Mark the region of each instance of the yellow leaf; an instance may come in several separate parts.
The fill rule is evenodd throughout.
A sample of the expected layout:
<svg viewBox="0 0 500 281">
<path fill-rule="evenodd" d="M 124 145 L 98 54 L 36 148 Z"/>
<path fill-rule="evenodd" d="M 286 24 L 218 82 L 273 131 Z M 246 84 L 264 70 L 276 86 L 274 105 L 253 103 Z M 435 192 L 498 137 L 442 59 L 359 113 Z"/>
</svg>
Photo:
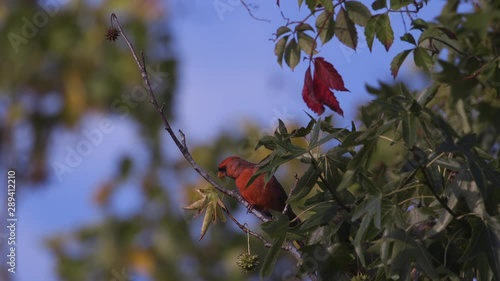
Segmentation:
<svg viewBox="0 0 500 281">
<path fill-rule="evenodd" d="M 202 226 L 199 240 L 201 240 L 203 238 L 207 231 L 212 221 L 213 219 L 214 221 L 214 209 L 213 205 L 208 205 L 207 209 L 206 210 L 205 215 Z"/>
</svg>

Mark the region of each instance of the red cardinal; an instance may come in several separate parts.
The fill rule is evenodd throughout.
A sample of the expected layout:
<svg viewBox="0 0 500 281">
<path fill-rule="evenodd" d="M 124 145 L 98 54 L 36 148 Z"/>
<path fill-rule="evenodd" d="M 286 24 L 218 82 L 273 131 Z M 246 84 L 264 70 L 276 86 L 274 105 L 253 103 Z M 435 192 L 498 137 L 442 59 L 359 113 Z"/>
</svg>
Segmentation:
<svg viewBox="0 0 500 281">
<path fill-rule="evenodd" d="M 282 186 L 274 176 L 265 184 L 265 174 L 260 175 L 247 187 L 248 182 L 258 169 L 257 165 L 235 156 L 231 156 L 223 160 L 218 167 L 218 177 L 223 178 L 226 176 L 235 179 L 235 183 L 242 197 L 254 208 L 270 216 L 269 210 L 272 210 L 282 212 L 286 205 L 287 195 Z M 293 220 L 296 216 L 289 206 L 286 213 L 290 221 Z"/>
</svg>

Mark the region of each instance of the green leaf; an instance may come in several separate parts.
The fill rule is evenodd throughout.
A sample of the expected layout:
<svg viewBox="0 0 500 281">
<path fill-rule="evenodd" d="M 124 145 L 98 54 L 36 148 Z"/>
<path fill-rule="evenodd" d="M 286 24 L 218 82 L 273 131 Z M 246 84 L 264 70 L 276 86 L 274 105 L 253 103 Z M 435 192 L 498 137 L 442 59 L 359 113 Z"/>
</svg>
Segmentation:
<svg viewBox="0 0 500 281">
<path fill-rule="evenodd" d="M 365 145 L 361 147 L 361 148 L 355 155 L 349 163 L 347 168 L 348 170 L 352 170 L 358 167 L 365 167 L 366 163 L 367 163 L 371 156 L 371 152 L 372 152 L 375 146 L 376 141 L 367 141 Z"/>
<path fill-rule="evenodd" d="M 264 231 L 272 238 L 278 238 L 282 236 L 286 236 L 289 224 L 288 217 L 280 212 L 274 211 L 271 210 L 272 215 L 275 220 L 264 223 L 261 226 L 263 231 Z"/>
<path fill-rule="evenodd" d="M 470 226 L 472 230 L 472 236 L 464 254 L 460 257 L 459 262 L 463 263 L 468 261 L 475 257 L 482 252 L 486 254 L 491 271 L 492 270 L 496 280 L 500 280 L 500 267 L 498 266 L 500 263 L 500 224 L 497 218 L 491 217 L 485 221 L 475 218 L 470 219 Z"/>
<path fill-rule="evenodd" d="M 353 245 L 362 265 L 364 267 L 366 266 L 365 257 L 364 259 L 365 238 L 367 230 L 369 227 L 371 222 L 371 218 L 367 216 L 364 216 L 362 220 L 354 238 Z"/>
<path fill-rule="evenodd" d="M 260 277 L 261 279 L 265 279 L 271 275 L 274 269 L 276 263 L 278 259 L 281 248 L 285 241 L 286 236 L 286 232 L 285 234 L 273 239 L 272 245 L 269 250 L 264 260 L 260 273 Z"/>
<path fill-rule="evenodd" d="M 394 33 L 391 26 L 390 21 L 390 19 L 387 14 L 381 14 L 380 16 L 379 14 L 376 24 L 376 32 L 377 38 L 384 46 L 387 52 L 389 50 L 394 40 Z"/>
<path fill-rule="evenodd" d="M 293 71 L 294 69 L 298 64 L 300 60 L 300 49 L 295 39 L 296 38 L 292 38 L 286 47 L 284 57 L 287 64 L 292 70 Z"/>
<path fill-rule="evenodd" d="M 316 9 L 317 4 L 318 6 L 318 0 L 306 0 L 306 4 L 311 12 L 312 14 Z"/>
<path fill-rule="evenodd" d="M 309 167 L 299 180 L 296 187 L 291 195 L 288 199 L 287 202 L 289 203 L 293 203 L 303 198 L 308 195 L 316 183 L 317 179 L 318 179 L 319 175 L 318 171 L 315 169 L 313 165 L 310 165 Z"/>
<path fill-rule="evenodd" d="M 283 148 L 286 152 L 291 153 L 298 154 L 302 154 L 307 152 L 304 148 L 297 146 L 296 146 L 291 143 L 289 138 L 285 140 L 287 141 L 279 141 L 275 142 L 278 147 Z"/>
<path fill-rule="evenodd" d="M 310 137 L 309 145 L 309 149 L 311 149 L 311 147 L 315 147 L 316 144 L 319 138 L 320 131 L 321 127 L 321 123 L 319 118 L 318 120 L 314 125 L 311 132 Z"/>
<path fill-rule="evenodd" d="M 401 40 L 407 42 L 416 46 L 417 45 L 415 39 L 411 33 L 405 33 L 404 35 L 400 37 Z"/>
<path fill-rule="evenodd" d="M 372 50 L 373 40 L 374 40 L 376 32 L 376 26 L 378 18 L 377 16 L 372 16 L 368 21 L 365 28 L 365 31 L 364 31 L 368 47 L 369 47 L 370 53 Z"/>
<path fill-rule="evenodd" d="M 413 3 L 415 1 L 413 0 L 390 0 L 390 8 L 393 10 L 398 10 Z"/>
<path fill-rule="evenodd" d="M 310 36 L 307 34 L 303 32 L 299 32 L 298 35 L 298 44 L 301 50 L 302 49 L 307 55 L 311 55 L 317 52 L 315 50 L 316 45 L 316 41 Z"/>
<path fill-rule="evenodd" d="M 402 64 L 408 55 L 412 50 L 410 48 L 409 50 L 405 50 L 396 55 L 391 62 L 390 66 L 391 70 L 391 73 L 394 79 L 396 78 L 400 68 Z"/>
<path fill-rule="evenodd" d="M 314 31 L 314 30 L 311 25 L 310 25 L 306 23 L 303 23 L 296 25 L 295 30 L 296 32 L 305 31 Z"/>
<path fill-rule="evenodd" d="M 287 233 L 289 222 L 287 217 L 283 214 L 281 212 L 271 211 L 272 215 L 276 220 L 268 222 L 262 224 L 262 229 L 273 238 L 272 245 L 267 254 L 264 261 L 261 269 L 260 274 L 261 279 L 264 279 L 268 277 L 272 274 L 274 268 L 283 244 L 284 244 Z"/>
<path fill-rule="evenodd" d="M 337 138 L 344 133 L 344 130 L 338 130 L 338 131 L 331 133 L 327 134 L 327 135 L 316 142 L 312 143 L 312 141 L 309 146 L 309 149 L 312 149 L 317 147 L 330 141 L 335 138 Z"/>
<path fill-rule="evenodd" d="M 427 51 L 423 48 L 422 47 L 418 47 L 413 50 L 414 61 L 417 66 L 422 68 L 426 71 L 430 73 L 433 67 L 433 61 L 431 57 Z"/>
<path fill-rule="evenodd" d="M 315 207 L 309 211 L 315 213 L 301 225 L 300 229 L 305 231 L 327 224 L 333 224 L 333 220 L 335 220 L 337 216 L 338 210 L 338 206 L 331 203 L 326 202 L 322 202 L 314 206 Z M 335 231 L 339 229 L 335 227 L 335 228 L 329 230 Z"/>
<path fill-rule="evenodd" d="M 281 119 L 278 119 L 279 124 L 278 125 L 278 130 L 281 135 L 288 135 L 288 132 L 286 127 L 284 123 Z"/>
<path fill-rule="evenodd" d="M 289 35 L 287 35 L 278 40 L 278 41 L 275 46 L 275 55 L 277 56 L 277 60 L 278 64 L 282 67 L 283 56 L 285 51 L 286 44 L 289 37 Z"/>
<path fill-rule="evenodd" d="M 452 31 L 444 27 L 437 27 L 437 29 L 438 29 L 445 35 L 450 39 L 455 40 L 457 40 L 457 35 Z"/>
<path fill-rule="evenodd" d="M 255 148 L 256 149 L 257 149 L 262 146 L 270 150 L 275 150 L 277 147 L 276 143 L 276 139 L 275 137 L 266 135 L 267 136 L 263 136 L 258 142 Z"/>
<path fill-rule="evenodd" d="M 422 31 L 423 30 L 428 28 L 429 26 L 429 24 L 425 21 L 419 18 L 414 20 L 413 20 L 411 24 L 412 25 L 411 29 L 418 29 Z"/>
<path fill-rule="evenodd" d="M 257 165 L 259 168 L 249 180 L 247 183 L 247 186 L 251 185 L 260 174 L 267 173 L 265 176 L 265 183 L 272 176 L 279 166 L 304 154 L 305 150 L 301 148 L 291 154 L 284 155 L 280 155 L 274 154 L 271 160 L 267 161 L 264 163 L 260 163 Z"/>
<path fill-rule="evenodd" d="M 422 106 L 425 106 L 434 98 L 440 87 L 440 84 L 436 83 L 425 89 L 418 94 L 416 98 L 417 102 Z"/>
<path fill-rule="evenodd" d="M 417 119 L 416 117 L 413 113 L 406 111 L 404 112 L 403 113 L 402 119 L 403 129 L 403 137 L 405 142 L 409 148 L 413 147 L 415 143 L 417 135 Z"/>
<path fill-rule="evenodd" d="M 345 171 L 342 177 L 342 179 L 340 183 L 337 188 L 337 192 L 338 190 L 339 192 L 345 189 L 346 189 L 354 183 L 356 178 L 355 176 L 356 172 L 356 170 L 349 170 Z"/>
<path fill-rule="evenodd" d="M 350 18 L 347 12 L 341 7 L 337 14 L 335 28 L 335 34 L 339 40 L 341 42 L 345 45 L 356 51 L 358 41 L 357 32 L 354 24 Z"/>
<path fill-rule="evenodd" d="M 345 4 L 346 10 L 350 19 L 356 24 L 362 26 L 366 26 L 367 23 L 371 16 L 371 12 L 370 11 L 365 5 L 360 2 L 356 1 L 347 1 L 349 2 L 345 2 Z"/>
<path fill-rule="evenodd" d="M 315 23 L 317 31 L 319 32 L 319 37 L 323 45 L 332 39 L 335 32 L 335 22 L 333 19 L 333 13 L 327 12 L 328 11 L 323 11 L 317 18 Z"/>
<path fill-rule="evenodd" d="M 304 137 L 308 135 L 311 131 L 316 121 L 314 118 L 311 118 L 311 119 L 306 127 L 302 127 L 298 129 L 292 131 L 291 136 L 294 137 Z"/>
<path fill-rule="evenodd" d="M 465 153 L 466 158 L 471 172 L 474 178 L 475 182 L 481 193 L 483 197 L 487 197 L 488 195 L 488 189 L 485 176 L 483 170 L 479 165 L 477 157 L 471 153 L 469 152 L 470 153 Z"/>
<path fill-rule="evenodd" d="M 324 7 L 326 11 L 331 12 L 333 12 L 333 1 L 331 0 L 319 0 L 320 4 Z"/>
<path fill-rule="evenodd" d="M 432 256 L 427 249 L 402 230 L 400 229 L 396 229 L 389 234 L 384 238 L 397 241 L 394 247 L 398 247 L 400 250 L 400 254 L 397 256 L 401 259 L 410 259 L 415 260 L 422 272 L 432 280 L 439 280 L 438 275 L 433 265 L 433 260 Z M 393 259 L 398 262 L 397 258 Z M 408 263 L 409 267 L 412 265 Z"/>
<path fill-rule="evenodd" d="M 286 33 L 291 32 L 291 29 L 286 26 L 281 26 L 277 29 L 276 36 L 277 38 L 281 36 Z"/>
<path fill-rule="evenodd" d="M 373 40 L 375 35 L 379 41 L 383 44 L 387 52 L 392 44 L 394 40 L 394 34 L 391 26 L 389 17 L 385 14 L 381 14 L 372 17 L 369 19 L 365 28 L 365 35 L 369 49 L 372 51 Z"/>
<path fill-rule="evenodd" d="M 386 2 L 386 0 L 375 0 L 372 4 L 372 8 L 373 10 L 377 10 L 382 9 L 387 7 Z"/>
<path fill-rule="evenodd" d="M 432 38 L 439 38 L 443 36 L 444 34 L 441 30 L 436 27 L 429 27 L 423 31 L 419 37 L 418 42 L 419 44 L 427 39 Z"/>
</svg>

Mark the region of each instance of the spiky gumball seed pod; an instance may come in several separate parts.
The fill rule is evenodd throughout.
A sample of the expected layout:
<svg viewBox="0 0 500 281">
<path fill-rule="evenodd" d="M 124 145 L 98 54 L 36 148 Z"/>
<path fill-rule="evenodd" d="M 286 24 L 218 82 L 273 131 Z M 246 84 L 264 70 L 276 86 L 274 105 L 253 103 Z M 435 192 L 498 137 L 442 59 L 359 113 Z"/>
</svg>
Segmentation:
<svg viewBox="0 0 500 281">
<path fill-rule="evenodd" d="M 240 269 L 242 272 L 246 273 L 255 269 L 260 263 L 258 260 L 258 256 L 256 255 L 251 255 L 247 253 L 242 253 L 238 255 L 237 261 L 237 265 Z"/>
<path fill-rule="evenodd" d="M 108 29 L 106 35 L 105 35 L 107 40 L 112 41 L 114 42 L 120 35 L 120 31 L 113 27 L 112 27 Z"/>
</svg>

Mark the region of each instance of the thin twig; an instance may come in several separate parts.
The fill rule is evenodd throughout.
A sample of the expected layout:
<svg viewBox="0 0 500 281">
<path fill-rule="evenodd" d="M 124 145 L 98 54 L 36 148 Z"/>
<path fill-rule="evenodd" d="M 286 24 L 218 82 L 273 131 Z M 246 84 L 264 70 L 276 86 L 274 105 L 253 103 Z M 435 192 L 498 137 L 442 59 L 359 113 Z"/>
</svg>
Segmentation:
<svg viewBox="0 0 500 281">
<path fill-rule="evenodd" d="M 424 166 L 420 164 L 419 167 L 422 172 L 424 176 L 428 186 L 431 192 L 444 209 L 455 219 L 458 219 L 456 213 L 448 206 L 446 201 L 439 195 L 437 193 L 431 185 L 432 185 L 432 180 L 431 176 L 427 173 L 427 168 Z"/>
<path fill-rule="evenodd" d="M 447 42 L 439 38 L 435 37 L 428 37 L 428 39 L 431 39 L 439 42 L 443 44 L 452 49 L 459 54 L 468 58 L 474 58 L 480 62 L 481 62 L 481 59 L 477 56 L 468 54 L 463 52 L 457 48 L 453 46 Z"/>
<path fill-rule="evenodd" d="M 235 191 L 229 190 L 222 187 L 206 172 L 198 165 L 189 152 L 186 146 L 182 143 L 185 139 L 181 142 L 174 133 L 163 111 L 163 106 L 160 106 L 156 99 L 151 86 L 146 69 L 145 57 L 141 51 L 142 61 L 142 65 L 137 56 L 133 46 L 123 30 L 114 12 L 111 16 L 111 20 L 115 22 L 120 32 L 127 44 L 136 62 L 151 100 L 150 101 L 153 105 L 160 116 L 166 130 L 184 157 L 191 165 L 195 171 L 220 192 L 228 196 L 236 199 L 239 203 L 248 208 L 250 207 L 250 204 L 242 198 L 240 194 Z M 269 218 L 255 209 L 249 211 L 262 221 L 266 222 L 270 220 Z"/>
<path fill-rule="evenodd" d="M 322 24 L 318 30 L 318 31 L 314 39 L 313 43 L 313 47 L 311 53 L 309 54 L 309 58 L 310 60 L 309 65 L 311 64 L 313 55 L 315 50 L 316 50 L 318 44 L 317 43 L 318 38 L 321 33 L 323 30 L 325 26 L 327 21 L 329 20 L 333 13 L 331 12 L 329 12 L 325 18 L 325 19 Z"/>
<path fill-rule="evenodd" d="M 225 205 L 221 205 L 223 210 L 224 210 L 227 215 L 243 232 L 247 233 L 252 236 L 253 236 L 261 241 L 262 241 L 264 247 L 270 248 L 272 245 L 272 243 L 268 242 L 263 236 L 257 233 L 252 231 L 247 227 L 243 224 L 242 224 L 233 216 Z M 301 260 L 301 256 L 299 252 L 295 246 L 290 242 L 286 242 L 281 248 L 284 250 L 288 251 L 299 261 Z"/>
<path fill-rule="evenodd" d="M 256 20 L 261 21 L 267 22 L 270 23 L 271 21 L 267 19 L 264 19 L 256 17 L 252 12 L 250 8 L 247 3 L 243 0 L 240 0 L 241 4 L 245 7 L 251 17 Z"/>
<path fill-rule="evenodd" d="M 253 236 L 263 242 L 263 245 L 266 247 L 271 247 L 272 244 L 266 240 L 263 236 L 257 233 L 252 231 L 247 227 L 246 228 L 245 224 L 241 224 L 230 212 L 228 208 L 224 205 L 222 208 L 228 217 L 244 232 L 249 234 L 249 235 Z"/>
<path fill-rule="evenodd" d="M 181 142 L 186 149 L 187 149 L 186 141 L 185 136 L 186 135 L 182 132 L 183 131 L 179 129 L 179 133 L 181 137 Z"/>
<path fill-rule="evenodd" d="M 323 182 L 328 188 L 328 185 L 326 179 L 325 179 L 320 171 L 319 165 L 318 164 L 312 153 L 309 150 L 309 154 L 311 158 L 311 162 L 315 170 L 319 172 L 318 175 L 322 183 Z M 348 212 L 350 212 L 350 208 L 347 207 L 340 198 L 334 189 L 330 189 L 330 193 L 331 193 L 333 198 L 337 203 L 342 208 Z"/>
</svg>

